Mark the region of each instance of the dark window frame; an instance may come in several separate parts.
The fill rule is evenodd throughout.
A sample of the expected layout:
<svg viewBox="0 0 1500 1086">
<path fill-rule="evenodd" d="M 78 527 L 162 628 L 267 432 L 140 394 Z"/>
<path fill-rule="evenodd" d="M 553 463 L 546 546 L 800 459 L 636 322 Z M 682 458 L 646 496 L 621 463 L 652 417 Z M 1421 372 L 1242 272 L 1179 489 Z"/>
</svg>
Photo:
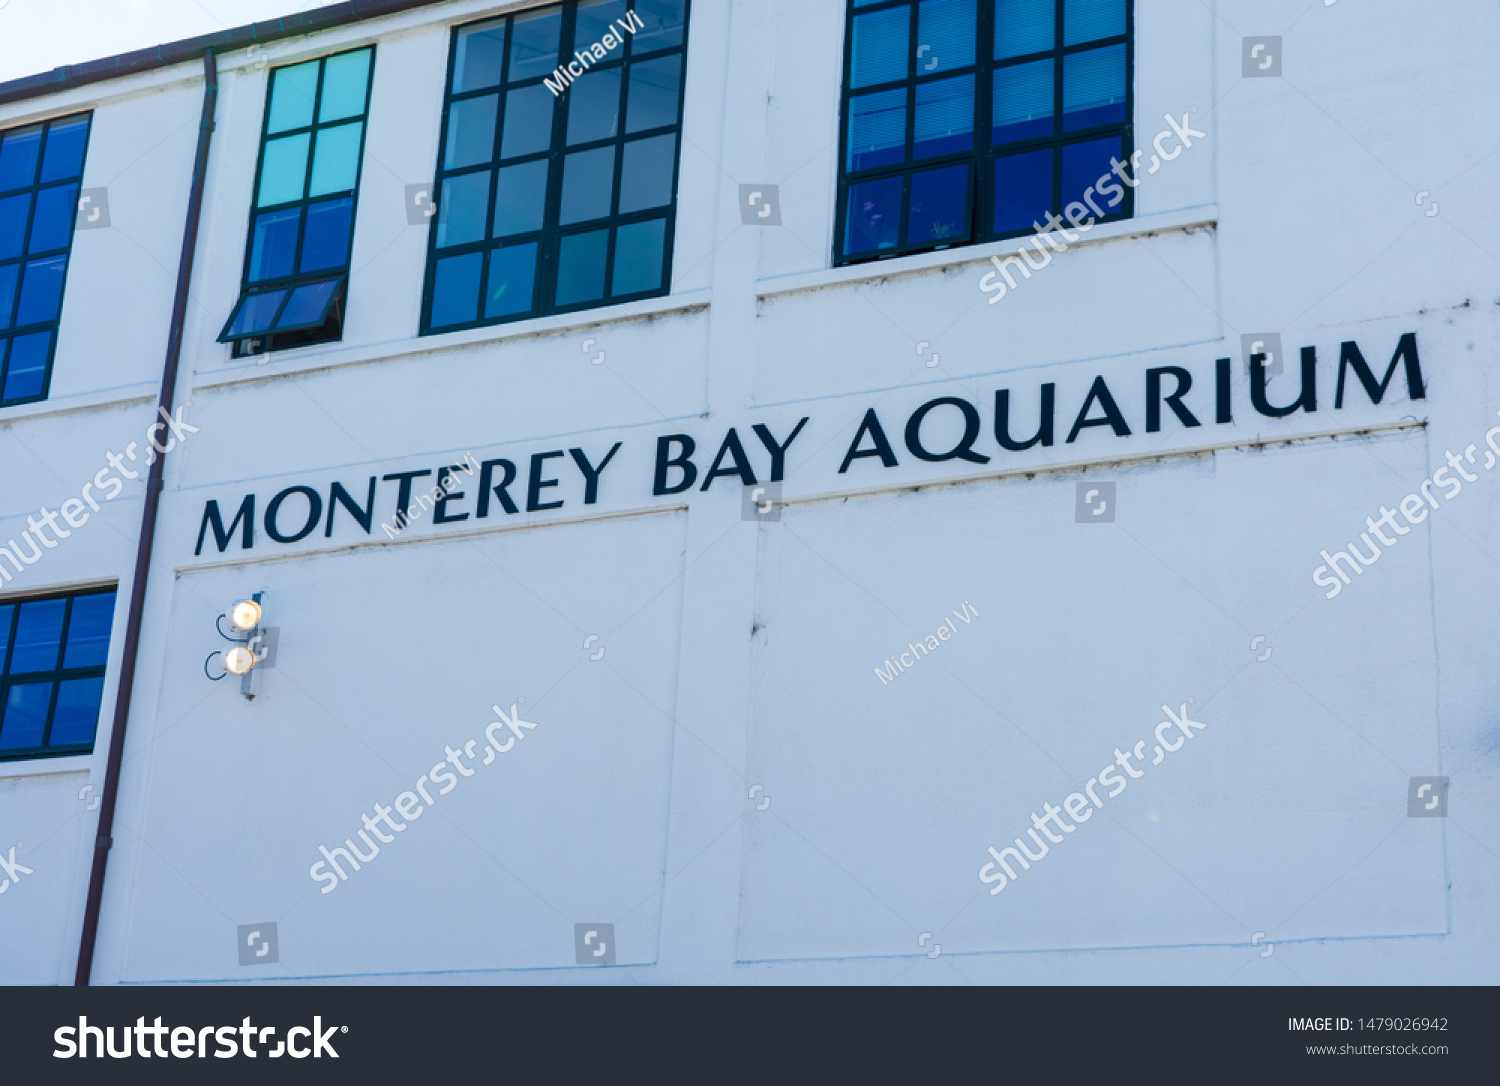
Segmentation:
<svg viewBox="0 0 1500 1086">
<path fill-rule="evenodd" d="M 43 191 L 73 185 L 81 192 L 93 126 L 93 110 L 82 111 L 1 130 L 0 139 L 39 125 L 43 130 L 31 185 L 0 191 L 0 198 L 7 199 L 25 194 L 31 197 L 18 256 L 0 261 L 0 265 L 18 267 L 17 278 L 10 300 L 0 299 L 0 304 L 9 304 L 10 310 L 0 314 L 6 322 L 0 329 L 0 408 L 47 401 L 60 332 L 61 317 L 66 298 L 66 285 L 71 263 L 71 247 L 77 231 L 77 191 L 65 246 L 32 253 L 28 251 L 40 196 Z M 20 305 L 25 266 L 33 260 L 52 259 L 59 256 L 64 260 L 62 283 L 59 289 L 57 315 L 50 320 L 21 326 L 10 324 Z M 50 337 L 40 390 L 32 395 L 3 398 L 3 390 L 8 377 L 12 342 L 22 336 L 50 332 Z M 45 182 L 40 179 L 49 139 L 54 128 L 62 124 L 74 122 L 86 117 L 87 129 L 77 174 Z"/>
<path fill-rule="evenodd" d="M 240 293 L 217 340 L 231 344 L 231 360 L 341 339 L 349 291 L 353 247 L 376 64 L 376 45 L 372 43 L 272 68 L 268 75 L 256 166 L 251 194 Z M 321 323 L 247 336 L 231 337 L 228 332 L 243 305 L 252 297 L 284 289 L 288 294 L 277 307 L 277 318 L 288 303 L 294 288 L 332 280 L 339 280 Z M 350 200 L 348 252 L 343 265 L 306 272 L 297 272 L 306 238 L 310 206 L 346 198 Z M 361 127 L 352 189 L 310 196 L 317 133 L 358 123 Z M 268 142 L 308 133 L 309 146 L 304 169 L 303 194 L 299 199 L 259 207 L 258 201 Z M 260 215 L 296 209 L 300 215 L 290 275 L 251 281 L 256 221 Z M 319 121 L 328 61 L 333 58 L 367 50 L 370 54 L 362 113 L 326 122 Z M 310 124 L 269 132 L 277 72 L 312 62 L 319 65 Z"/>
<path fill-rule="evenodd" d="M 623 71 L 617 112 L 618 134 L 571 145 L 566 141 L 572 85 L 559 96 L 568 101 L 555 104 L 547 149 L 503 159 L 505 97 L 518 89 L 541 85 L 555 73 L 509 82 L 514 18 L 557 6 L 563 11 L 559 35 L 559 60 L 566 64 L 576 52 L 594 43 L 576 41 L 578 0 L 561 1 L 455 25 L 451 30 L 440 133 L 432 195 L 438 207 L 429 228 L 420 317 L 419 335 L 438 335 L 670 295 L 685 112 L 688 40 L 691 28 L 692 0 L 684 0 L 680 44 L 636 53 L 634 34 L 627 36 L 615 54 L 588 67 L 587 73 L 612 69 Z M 568 155 L 611 146 L 616 148 L 609 207 L 618 208 L 627 145 L 668 134 L 675 137 L 669 202 L 650 208 L 560 225 L 564 165 Z M 676 119 L 671 124 L 633 132 L 625 131 L 630 65 L 673 56 L 681 57 Z M 500 169 L 540 161 L 549 163 L 542 227 L 538 230 L 498 236 L 492 235 Z M 665 222 L 660 286 L 617 296 L 612 293 L 616 241 L 620 227 L 660 220 Z M 486 172 L 491 174 L 485 216 L 485 235 L 481 240 L 437 248 L 439 219 L 443 212 L 441 193 L 445 179 Z M 561 243 L 568 237 L 596 232 L 607 229 L 602 298 L 559 305 L 555 303 Z M 483 315 L 493 253 L 529 243 L 538 247 L 531 306 L 526 312 L 492 317 Z M 445 169 L 453 102 L 499 93 L 492 157 L 484 162 Z M 455 93 L 452 87 L 460 34 L 478 24 L 506 21 L 505 53 L 498 84 Z M 432 313 L 439 260 L 475 253 L 482 254 L 476 320 L 433 326 Z M 627 11 L 635 11 L 636 0 L 630 0 Z"/>
<path fill-rule="evenodd" d="M 1054 48 L 1001 59 L 994 59 L 995 0 L 976 0 L 976 62 L 923 77 L 916 71 L 921 0 L 881 0 L 856 6 L 857 0 L 846 0 L 835 217 L 832 250 L 835 267 L 1034 235 L 1034 228 L 994 232 L 994 166 L 999 158 L 1049 148 L 1053 154 L 1052 198 L 1054 213 L 1062 215 L 1062 147 L 1117 135 L 1122 141 L 1122 163 L 1129 164 L 1134 153 L 1134 0 L 1125 0 L 1125 34 L 1065 45 L 1065 0 L 1054 0 Z M 848 169 L 848 142 L 852 100 L 854 17 L 900 7 L 910 7 L 908 73 L 903 79 L 858 87 L 858 96 L 970 75 L 974 80 L 974 137 L 972 149 L 918 160 L 912 155 L 916 117 L 913 89 L 908 92 L 905 122 L 905 157 L 901 163 L 853 171 Z M 901 233 L 905 233 L 912 179 L 916 174 L 965 162 L 971 164 L 964 237 L 950 242 L 930 240 L 844 255 L 850 186 L 902 176 Z M 1063 56 L 1121 44 L 1125 45 L 1125 121 L 1063 132 Z M 1053 59 L 1053 134 L 992 145 L 993 72 L 998 69 Z M 1134 187 L 1118 182 L 1125 193 L 1119 207 L 1103 217 L 1089 216 L 1095 224 L 1127 220 L 1134 216 Z"/>
<path fill-rule="evenodd" d="M 12 605 L 4 652 L 0 654 L 0 737 L 4 731 L 4 717 L 11 686 L 45 682 L 53 683 L 41 745 L 27 748 L 0 748 L 0 762 L 92 754 L 96 745 L 98 734 L 98 718 L 96 714 L 94 737 L 86 744 L 49 745 L 61 680 L 105 678 L 108 668 L 109 647 L 104 664 L 70 668 L 64 667 L 73 612 L 73 600 L 84 597 L 106 594 L 115 595 L 115 608 L 119 603 L 118 584 L 0 598 L 0 607 Z M 58 642 L 57 667 L 46 671 L 11 673 L 10 668 L 16 645 L 16 634 L 23 605 L 56 599 L 67 600 Z"/>
</svg>

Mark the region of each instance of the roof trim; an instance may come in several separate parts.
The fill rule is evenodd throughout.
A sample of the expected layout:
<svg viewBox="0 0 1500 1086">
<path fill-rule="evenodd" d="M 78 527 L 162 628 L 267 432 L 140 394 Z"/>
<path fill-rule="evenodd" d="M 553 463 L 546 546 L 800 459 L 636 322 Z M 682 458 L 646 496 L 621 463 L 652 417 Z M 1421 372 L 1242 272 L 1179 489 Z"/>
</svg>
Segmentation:
<svg viewBox="0 0 1500 1086">
<path fill-rule="evenodd" d="M 60 66 L 51 71 L 0 83 L 0 105 L 42 97 L 66 90 L 196 60 L 209 50 L 219 53 L 280 40 L 442 3 L 446 0 L 349 0 L 283 17 L 73 65 Z"/>
</svg>

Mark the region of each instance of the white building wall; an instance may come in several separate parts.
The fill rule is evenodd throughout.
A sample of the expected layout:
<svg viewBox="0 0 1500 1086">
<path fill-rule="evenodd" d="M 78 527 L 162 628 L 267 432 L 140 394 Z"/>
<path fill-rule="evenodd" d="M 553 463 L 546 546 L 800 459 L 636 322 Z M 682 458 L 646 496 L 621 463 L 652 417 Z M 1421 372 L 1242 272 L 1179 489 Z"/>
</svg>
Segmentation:
<svg viewBox="0 0 1500 1086">
<path fill-rule="evenodd" d="M 978 284 L 1008 242 L 832 269 L 843 5 L 700 1 L 692 12 L 671 296 L 628 305 L 419 339 L 426 228 L 406 223 L 404 187 L 432 175 L 451 27 L 506 7 L 463 0 L 221 58 L 221 87 L 177 398 L 199 430 L 169 456 L 94 970 L 96 984 L 342 978 L 379 982 L 584 983 L 625 979 L 574 964 L 573 924 L 613 923 L 619 962 L 636 982 L 1476 983 L 1494 975 L 1500 808 L 1495 802 L 1496 483 L 1482 469 L 1485 437 L 1500 408 L 1493 271 L 1497 14 L 1472 1 L 1426 10 L 1416 25 L 1403 4 L 1136 3 L 1134 140 L 1144 148 L 1173 114 L 1210 134 L 1141 183 L 1133 221 L 1103 226 L 992 306 Z M 0 128 L 92 107 L 86 186 L 108 186 L 114 227 L 76 236 L 50 400 L 0 412 L 0 542 L 76 490 L 152 421 L 201 100 L 199 69 L 186 65 L 0 108 Z M 215 339 L 237 297 L 269 67 L 372 42 L 376 58 L 344 340 L 235 362 Z M 0 840 L 36 871 L 0 900 L 0 980 L 70 982 L 96 825 L 78 790 L 102 780 L 142 495 L 140 482 L 3 592 L 118 581 L 122 589 L 95 754 L 0 765 Z M 543 463 L 563 508 L 382 533 L 396 506 L 395 483 L 379 481 L 371 535 L 342 510 L 298 543 L 195 548 L 207 500 L 225 513 L 298 485 L 363 495 L 372 476 L 508 457 L 525 479 L 532 454 L 580 447 L 594 463 L 620 441 L 591 506 L 570 456 Z M 1189 699 L 1202 730 L 994 897 L 977 873 L 1048 801 L 1057 805 Z M 333 888 L 309 875 L 312 864 L 471 738 L 482 756 L 494 704 L 536 725 Z M 1479 475 L 1332 601 L 1310 579 L 1320 561 L 1472 443 Z M 281 645 L 253 703 L 203 675 L 216 614 L 262 590 Z M 771 466 L 754 424 L 782 439 L 809 418 L 788 452 L 780 520 L 747 523 L 736 478 L 698 489 L 728 429 L 735 427 L 761 480 Z M 910 414 L 938 396 L 974 404 L 986 463 L 919 461 L 902 439 Z M 1273 404 L 1296 398 L 1298 349 L 1317 349 L 1317 411 L 1270 419 L 1252 409 L 1239 336 L 1278 331 L 1288 369 L 1268 383 Z M 1416 333 L 1427 398 L 1411 401 L 1400 369 L 1379 406 L 1350 377 L 1343 408 L 1333 408 L 1341 342 L 1354 340 L 1379 376 L 1404 333 Z M 1182 366 L 1200 427 L 1145 431 L 1145 370 Z M 1032 434 L 1041 384 L 1056 385 L 1056 444 L 1007 453 L 992 436 L 996 389 L 1010 389 L 1012 434 Z M 699 486 L 653 497 L 657 438 L 692 435 Z M 934 654 L 885 685 L 871 671 L 969 603 L 975 613 Z M 1067 430 L 1102 375 L 1133 433 Z M 1285 34 L 1282 78 L 1241 79 L 1241 37 Z M 280 961 L 241 968 L 233 948 L 238 924 L 276 922 Z M 868 408 L 875 408 L 900 462 L 842 461 Z M 1407 818 L 1409 777 L 1451 777 L 1449 818 Z M 739 184 L 778 184 L 783 226 L 742 226 Z M 1116 484 L 1113 523 L 1074 522 L 1078 481 Z M 1233 356 L 1233 423 L 1215 423 L 1214 362 Z M 957 412 L 942 409 L 921 431 L 932 450 L 959 440 Z M 475 479 L 453 510 L 477 513 Z"/>
</svg>

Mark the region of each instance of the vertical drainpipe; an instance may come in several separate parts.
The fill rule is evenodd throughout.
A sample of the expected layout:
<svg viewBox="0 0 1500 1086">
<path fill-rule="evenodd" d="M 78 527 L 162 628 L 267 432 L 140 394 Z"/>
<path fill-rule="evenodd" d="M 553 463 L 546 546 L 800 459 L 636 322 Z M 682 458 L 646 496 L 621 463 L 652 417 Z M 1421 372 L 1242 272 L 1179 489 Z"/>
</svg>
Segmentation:
<svg viewBox="0 0 1500 1086">
<path fill-rule="evenodd" d="M 89 985 L 118 789 L 128 715 L 134 680 L 149 568 L 163 480 L 165 453 L 158 453 L 148 472 L 138 548 L 129 600 L 129 610 L 94 851 L 74 985 Z M 204 51 L 204 96 L 158 408 L 163 418 L 171 415 L 195 252 L 218 86 L 216 60 L 212 47 Z"/>
</svg>

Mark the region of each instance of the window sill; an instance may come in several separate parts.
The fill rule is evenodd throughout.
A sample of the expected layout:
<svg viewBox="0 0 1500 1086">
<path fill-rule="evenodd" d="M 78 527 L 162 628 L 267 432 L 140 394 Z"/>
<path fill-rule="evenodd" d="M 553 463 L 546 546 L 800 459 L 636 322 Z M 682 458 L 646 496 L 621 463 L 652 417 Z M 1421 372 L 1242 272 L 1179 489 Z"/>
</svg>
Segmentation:
<svg viewBox="0 0 1500 1086">
<path fill-rule="evenodd" d="M 926 253 L 761 280 L 756 282 L 756 297 L 762 299 L 921 274 L 936 270 L 987 262 L 991 256 L 1002 257 L 1018 253 L 1035 235 Z M 1069 248 L 1081 248 L 1106 242 L 1217 225 L 1218 214 L 1216 205 L 1203 205 L 1099 225 L 1075 242 L 1068 243 Z"/>
<path fill-rule="evenodd" d="M 113 389 L 100 390 L 17 405 L 0 409 L 0 427 L 19 421 L 154 401 L 160 392 L 158 383 L 151 382 L 118 387 Z"/>
<path fill-rule="evenodd" d="M 466 330 L 411 337 L 400 341 L 330 350 L 323 344 L 255 356 L 259 362 L 248 359 L 209 363 L 213 368 L 199 368 L 195 374 L 194 387 L 208 389 L 252 383 L 293 375 L 387 361 L 540 336 L 568 333 L 592 327 L 708 308 L 712 298 L 712 290 L 698 291 Z"/>
<path fill-rule="evenodd" d="M 41 756 L 11 761 L 0 761 L 0 780 L 76 774 L 90 774 L 94 768 L 98 745 L 95 753 L 52 756 Z"/>
</svg>

